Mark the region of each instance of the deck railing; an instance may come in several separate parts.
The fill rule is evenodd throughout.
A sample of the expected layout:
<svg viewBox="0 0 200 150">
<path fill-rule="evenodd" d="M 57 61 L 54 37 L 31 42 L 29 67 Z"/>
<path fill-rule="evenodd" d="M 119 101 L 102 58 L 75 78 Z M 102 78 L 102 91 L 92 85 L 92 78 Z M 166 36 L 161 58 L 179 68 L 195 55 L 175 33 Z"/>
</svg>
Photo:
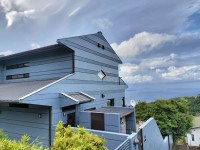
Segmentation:
<svg viewBox="0 0 200 150">
<path fill-rule="evenodd" d="M 118 146 L 115 150 L 130 150 L 130 141 L 131 140 L 127 139 L 125 141 Z"/>
</svg>

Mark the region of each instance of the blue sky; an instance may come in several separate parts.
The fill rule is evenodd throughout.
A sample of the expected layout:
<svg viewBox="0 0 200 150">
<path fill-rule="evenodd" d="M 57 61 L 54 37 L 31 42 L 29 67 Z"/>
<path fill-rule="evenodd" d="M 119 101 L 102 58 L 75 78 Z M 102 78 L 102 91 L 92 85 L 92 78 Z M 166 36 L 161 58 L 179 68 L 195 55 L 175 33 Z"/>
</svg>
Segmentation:
<svg viewBox="0 0 200 150">
<path fill-rule="evenodd" d="M 199 87 L 200 77 L 200 0 L 155 0 L 151 1 L 147 0 L 142 0 L 138 1 L 134 0 L 103 0 L 99 1 L 89 0 L 80 1 L 76 0 L 67 0 L 63 1 L 49 0 L 42 0 L 38 1 L 32 0 L 0 0 L 0 54 L 6 55 L 52 44 L 54 44 L 58 38 L 94 33 L 101 31 L 124 62 L 120 67 L 120 76 L 128 83 L 130 92 L 128 99 L 148 99 L 148 92 L 152 95 L 158 94 L 150 99 L 159 98 L 168 98 L 166 95 L 173 97 L 174 96 L 194 95 L 200 93 Z M 177 90 L 179 94 L 172 94 L 170 86 L 173 87 L 173 91 Z M 185 86 L 184 90 L 180 90 Z M 157 90 L 153 89 L 154 86 Z M 143 97 L 145 94 L 146 98 Z"/>
</svg>

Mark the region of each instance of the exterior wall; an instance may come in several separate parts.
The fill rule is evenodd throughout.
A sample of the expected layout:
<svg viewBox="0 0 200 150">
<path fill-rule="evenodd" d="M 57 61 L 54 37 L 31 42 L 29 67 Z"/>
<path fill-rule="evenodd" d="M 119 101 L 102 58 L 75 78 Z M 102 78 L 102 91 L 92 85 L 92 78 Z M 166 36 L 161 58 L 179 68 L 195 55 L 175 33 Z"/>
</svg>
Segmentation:
<svg viewBox="0 0 200 150">
<path fill-rule="evenodd" d="M 54 78 L 60 78 L 67 75 L 67 74 L 72 73 L 73 69 L 72 67 L 73 65 L 72 61 L 73 57 L 73 55 L 72 50 L 65 48 L 61 48 L 63 49 L 58 49 L 55 51 L 51 51 L 49 54 L 48 52 L 44 53 L 36 54 L 29 56 L 23 56 L 9 60 L 7 60 L 0 63 L 3 65 L 0 77 L 3 82 L 18 82 L 32 80 L 38 80 Z M 9 75 L 22 74 L 24 73 L 29 73 L 29 78 L 18 79 L 6 80 L 6 76 Z M 20 68 L 7 70 L 6 66 L 18 64 L 23 63 L 27 63 L 25 62 L 29 62 L 29 67 Z"/>
<path fill-rule="evenodd" d="M 17 140 L 21 139 L 22 135 L 27 134 L 30 136 L 31 140 L 35 140 L 37 138 L 45 145 L 49 145 L 49 111 L 48 107 L 37 106 L 33 105 L 29 105 L 29 108 L 14 108 L 9 107 L 8 103 L 1 103 L 0 106 L 0 112 L 1 110 L 0 117 L 0 126 L 10 139 L 13 139 Z M 43 117 L 39 118 L 38 114 L 39 116 L 40 113 Z"/>
<path fill-rule="evenodd" d="M 84 36 L 78 37 L 59 40 L 58 42 L 62 41 L 65 45 L 75 51 L 75 74 L 35 94 L 23 100 L 23 103 L 37 104 L 44 105 L 52 106 L 52 125 L 55 126 L 59 120 L 63 120 L 63 113 L 60 107 L 66 105 L 66 106 L 71 105 L 63 102 L 65 99 L 61 98 L 59 93 L 66 92 L 83 92 L 95 98 L 95 100 L 91 102 L 78 105 L 76 105 L 76 124 L 79 124 L 79 113 L 87 109 L 96 107 L 97 108 L 103 107 L 107 105 L 107 99 L 115 98 L 115 106 L 122 106 L 122 99 L 125 95 L 124 96 L 124 92 L 127 86 L 124 82 L 119 83 L 118 70 L 118 64 L 122 62 L 120 60 L 107 42 L 103 38 L 96 35 L 90 35 L 88 36 Z M 85 38 L 105 45 L 106 49 L 104 50 L 89 42 L 83 39 Z M 97 74 L 102 70 L 106 73 L 106 76 L 102 81 Z M 106 95 L 102 99 L 102 94 Z"/>
<path fill-rule="evenodd" d="M 192 127 L 191 132 L 190 134 L 187 134 L 187 141 L 189 146 L 199 146 L 200 144 L 200 128 L 193 128 Z M 192 139 L 192 133 L 194 136 L 194 142 Z"/>
<path fill-rule="evenodd" d="M 114 150 L 129 137 L 127 136 L 129 135 L 116 133 L 110 132 L 103 131 L 105 132 L 94 130 L 89 130 L 88 128 L 88 131 L 94 133 L 92 134 L 96 134 L 101 137 L 106 139 L 106 141 L 105 146 L 110 150 Z M 131 150 L 133 150 L 132 148 Z"/>
<path fill-rule="evenodd" d="M 163 139 L 163 138 L 157 125 L 154 119 L 155 118 L 151 118 L 145 122 L 141 127 L 140 125 L 140 130 L 142 130 L 142 137 L 143 149 L 146 150 L 169 150 L 169 146 L 170 148 L 172 144 L 170 140 L 169 142 L 167 138 Z M 168 144 L 170 143 L 171 145 Z"/>
<path fill-rule="evenodd" d="M 104 125 L 105 131 L 120 133 L 120 115 L 118 114 L 113 114 L 105 113 L 104 116 Z M 88 129 L 91 129 L 91 112 L 87 111 L 83 111 L 85 112 L 80 112 L 79 123 L 82 126 Z"/>
</svg>

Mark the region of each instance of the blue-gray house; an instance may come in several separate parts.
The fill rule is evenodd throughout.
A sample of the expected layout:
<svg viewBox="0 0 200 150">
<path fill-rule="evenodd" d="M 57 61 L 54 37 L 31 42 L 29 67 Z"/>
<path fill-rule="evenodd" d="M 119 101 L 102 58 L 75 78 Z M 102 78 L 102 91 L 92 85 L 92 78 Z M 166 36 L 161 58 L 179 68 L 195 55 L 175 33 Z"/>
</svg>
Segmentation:
<svg viewBox="0 0 200 150">
<path fill-rule="evenodd" d="M 100 31 L 97 33 L 88 35 L 59 39 L 57 40 L 57 44 L 52 45 L 7 56 L 0 57 L 0 126 L 11 139 L 19 139 L 22 135 L 27 134 L 33 139 L 38 137 L 43 144 L 49 146 L 51 145 L 54 137 L 55 126 L 59 120 L 63 120 L 65 125 L 70 124 L 73 126 L 80 125 L 85 127 L 89 130 L 107 139 L 106 145 L 110 149 L 138 149 L 138 144 L 144 147 L 143 138 L 139 138 L 136 129 L 134 108 L 130 107 L 125 107 L 125 90 L 127 86 L 125 82 L 118 76 L 118 65 L 123 63 L 122 62 Z M 146 137 L 144 128 L 142 136 Z M 160 131 L 156 137 L 161 137 Z M 149 120 L 150 123 L 154 120 Z M 152 124 L 153 128 L 156 125 Z M 138 137 L 139 143 L 137 141 Z"/>
</svg>

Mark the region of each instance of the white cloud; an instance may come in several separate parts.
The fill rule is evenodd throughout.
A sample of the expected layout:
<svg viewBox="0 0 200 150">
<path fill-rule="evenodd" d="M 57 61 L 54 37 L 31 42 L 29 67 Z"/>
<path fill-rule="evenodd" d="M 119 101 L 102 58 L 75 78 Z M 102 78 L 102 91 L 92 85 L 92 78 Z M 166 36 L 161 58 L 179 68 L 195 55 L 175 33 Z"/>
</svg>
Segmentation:
<svg viewBox="0 0 200 150">
<path fill-rule="evenodd" d="M 119 74 L 126 82 L 131 83 L 138 83 L 154 81 L 152 75 L 147 75 L 147 73 L 150 74 L 153 72 L 155 78 L 155 74 L 157 78 L 159 78 L 160 74 L 165 72 L 166 70 L 163 68 L 169 67 L 169 66 L 174 64 L 177 56 L 173 53 L 170 54 L 166 56 L 151 58 L 146 59 L 142 59 L 140 63 L 136 64 L 131 63 L 127 63 L 120 65 L 119 70 Z"/>
<path fill-rule="evenodd" d="M 0 0 L 0 5 L 3 9 L 6 13 L 7 12 L 11 10 L 12 6 L 11 1 L 7 0 Z"/>
<path fill-rule="evenodd" d="M 30 45 L 31 49 L 34 49 L 42 47 L 37 43 L 31 43 Z"/>
<path fill-rule="evenodd" d="M 9 50 L 1 52 L 0 51 L 0 56 L 5 56 L 9 55 L 14 54 L 14 52 Z"/>
<path fill-rule="evenodd" d="M 168 56 L 166 56 L 155 58 L 143 59 L 140 65 L 140 67 L 144 68 L 155 69 L 159 67 L 163 67 L 171 65 L 174 61 L 176 56 L 176 54 L 172 53 Z"/>
<path fill-rule="evenodd" d="M 167 72 L 161 73 L 161 77 L 168 80 L 194 80 L 199 78 L 200 76 L 200 65 L 194 65 L 192 66 L 186 66 L 178 67 L 178 68 L 174 66 L 172 66 L 168 67 Z"/>
<path fill-rule="evenodd" d="M 70 17 L 74 15 L 79 11 L 81 7 L 79 7 L 75 9 L 68 15 Z"/>
<path fill-rule="evenodd" d="M 77 4 L 72 5 L 67 5 L 69 2 L 69 0 L 64 1 L 46 0 L 39 1 L 27 0 L 0 0 L 0 10 L 2 10 L 1 13 L 3 13 L 5 16 L 6 21 L 7 19 L 7 27 L 11 27 L 14 23 L 23 21 L 27 19 L 31 19 L 38 22 L 45 23 L 47 22 L 50 17 L 58 13 L 63 10 L 67 11 L 67 12 L 72 8 L 77 7 L 71 14 L 72 15 L 73 15 L 78 12 L 78 10 L 86 3 L 80 2 L 78 7 L 77 5 Z"/>
<path fill-rule="evenodd" d="M 23 19 L 27 19 L 31 18 L 31 17 L 35 12 L 35 10 L 31 9 L 33 10 L 27 10 L 22 12 L 12 11 L 6 13 L 7 25 L 7 27 L 9 27 L 13 25 L 13 23 L 19 20 Z"/>
<path fill-rule="evenodd" d="M 122 65 L 121 65 L 119 69 L 119 74 L 123 79 L 125 82 L 130 83 L 138 83 L 149 82 L 153 80 L 153 78 L 151 76 L 147 75 L 135 75 L 133 74 L 139 72 L 139 65 L 127 63 Z"/>
<path fill-rule="evenodd" d="M 135 64 L 127 63 L 124 64 L 119 67 L 119 75 L 123 77 L 125 76 L 129 76 L 138 71 L 139 70 L 139 66 Z"/>
<path fill-rule="evenodd" d="M 167 42 L 172 42 L 176 40 L 176 36 L 167 34 L 152 33 L 147 32 L 143 32 L 136 34 L 136 35 L 128 40 L 124 41 L 119 44 L 115 43 L 110 44 L 119 56 L 127 57 L 131 57 L 144 53 L 151 51 L 155 48 L 162 45 L 163 44 Z"/>
<path fill-rule="evenodd" d="M 153 77 L 148 75 L 142 75 L 138 74 L 140 75 L 128 76 L 124 77 L 123 79 L 125 82 L 130 84 L 137 83 L 151 82 L 153 79 Z"/>
<path fill-rule="evenodd" d="M 107 29 L 113 26 L 113 23 L 107 18 L 98 18 L 100 19 L 96 19 L 92 21 L 93 23 L 97 25 L 97 27 L 98 27 L 102 29 Z"/>
</svg>

